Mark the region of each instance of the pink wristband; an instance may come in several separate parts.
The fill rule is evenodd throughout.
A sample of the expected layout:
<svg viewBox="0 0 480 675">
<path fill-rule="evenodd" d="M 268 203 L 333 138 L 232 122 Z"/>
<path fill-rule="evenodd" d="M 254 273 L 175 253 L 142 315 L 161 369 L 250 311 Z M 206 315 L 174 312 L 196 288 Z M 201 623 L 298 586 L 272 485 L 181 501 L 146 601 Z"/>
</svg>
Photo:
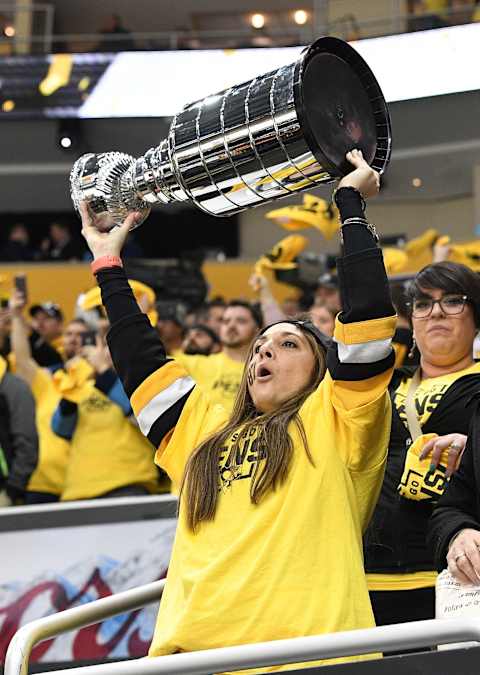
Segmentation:
<svg viewBox="0 0 480 675">
<path fill-rule="evenodd" d="M 91 262 L 91 270 L 94 275 L 101 269 L 115 267 L 123 267 L 122 261 L 120 257 L 111 255 L 105 255 Z"/>
</svg>

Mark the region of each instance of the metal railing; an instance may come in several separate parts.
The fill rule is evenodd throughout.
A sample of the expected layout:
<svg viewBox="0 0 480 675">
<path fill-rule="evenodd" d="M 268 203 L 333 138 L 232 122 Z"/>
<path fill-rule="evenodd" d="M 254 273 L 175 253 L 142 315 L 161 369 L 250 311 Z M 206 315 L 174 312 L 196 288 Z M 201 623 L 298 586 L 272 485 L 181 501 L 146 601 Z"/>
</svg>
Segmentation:
<svg viewBox="0 0 480 675">
<path fill-rule="evenodd" d="M 165 585 L 165 578 L 158 581 L 72 608 L 54 614 L 28 623 L 21 627 L 14 635 L 9 645 L 5 660 L 4 675 L 27 675 L 30 655 L 33 648 L 36 644 L 44 640 L 81 627 L 91 625 L 130 610 L 139 609 L 160 599 Z"/>
<path fill-rule="evenodd" d="M 435 18 L 435 14 L 420 14 L 402 13 L 394 10 L 387 16 L 379 18 L 358 19 L 350 9 L 336 19 L 328 20 L 328 13 L 316 16 L 315 9 L 310 24 L 299 27 L 283 27 L 273 26 L 264 31 L 257 31 L 247 28 L 212 30 L 172 30 L 160 32 L 138 32 L 110 34 L 88 33 L 53 34 L 53 10 L 52 5 L 33 3 L 33 9 L 45 12 L 45 26 L 40 34 L 19 35 L 11 39 L 0 39 L 0 48 L 28 43 L 34 53 L 43 53 L 63 51 L 69 52 L 102 51 L 102 43 L 109 45 L 108 51 L 120 51 L 128 43 L 128 49 L 145 50 L 170 50 L 188 48 L 194 49 L 217 48 L 236 48 L 255 45 L 255 40 L 261 36 L 272 43 L 268 46 L 282 46 L 307 44 L 320 34 L 329 34 L 349 40 L 387 35 L 418 30 L 428 27 L 428 18 Z M 446 8 L 437 18 L 439 22 L 437 27 L 469 22 L 478 6 L 473 2 L 455 8 Z"/>
<path fill-rule="evenodd" d="M 145 659 L 141 659 L 55 671 L 55 675 L 158 675 L 162 673 L 172 675 L 208 675 L 215 672 L 234 671 L 273 665 L 290 664 L 388 651 L 399 651 L 437 645 L 475 641 L 480 642 L 480 619 L 444 619 L 415 622 L 323 635 L 296 638 L 177 654 Z M 4 669 L 4 675 L 27 675 L 30 654 L 36 643 L 72 629 L 92 624 L 128 610 L 139 608 L 159 599 L 164 588 L 165 580 L 156 582 L 49 616 L 24 625 L 13 637 L 7 652 Z"/>
</svg>

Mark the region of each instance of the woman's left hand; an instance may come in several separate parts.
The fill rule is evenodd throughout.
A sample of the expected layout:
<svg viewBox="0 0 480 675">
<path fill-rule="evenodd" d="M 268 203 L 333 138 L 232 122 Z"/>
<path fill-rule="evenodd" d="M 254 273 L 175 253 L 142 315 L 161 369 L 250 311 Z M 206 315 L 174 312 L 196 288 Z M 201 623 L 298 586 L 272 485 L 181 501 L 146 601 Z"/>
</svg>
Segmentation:
<svg viewBox="0 0 480 675">
<path fill-rule="evenodd" d="M 448 478 L 458 469 L 467 441 L 467 436 L 459 433 L 453 433 L 432 439 L 426 443 L 420 455 L 420 459 L 425 459 L 431 452 L 431 468 L 437 468 L 442 454 L 446 450 L 448 450 L 448 457 L 446 475 Z"/>
<path fill-rule="evenodd" d="M 122 224 L 114 227 L 108 231 L 102 231 L 102 222 L 100 218 L 96 218 L 84 200 L 80 204 L 80 211 L 82 222 L 82 233 L 95 260 L 106 255 L 120 256 L 123 246 L 131 228 L 142 215 L 136 212 L 130 213 Z"/>
</svg>

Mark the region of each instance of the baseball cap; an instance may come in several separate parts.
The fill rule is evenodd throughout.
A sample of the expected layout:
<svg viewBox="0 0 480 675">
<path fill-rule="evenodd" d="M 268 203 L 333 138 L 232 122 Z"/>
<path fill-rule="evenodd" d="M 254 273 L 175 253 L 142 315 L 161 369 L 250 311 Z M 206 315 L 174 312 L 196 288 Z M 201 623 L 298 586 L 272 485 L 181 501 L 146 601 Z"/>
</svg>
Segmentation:
<svg viewBox="0 0 480 675">
<path fill-rule="evenodd" d="M 58 319 L 59 321 L 63 321 L 63 314 L 59 306 L 55 303 L 51 301 L 48 301 L 43 303 L 34 305 L 30 307 L 29 312 L 30 316 L 34 317 L 39 311 L 43 311 L 48 316 L 52 318 Z"/>
</svg>

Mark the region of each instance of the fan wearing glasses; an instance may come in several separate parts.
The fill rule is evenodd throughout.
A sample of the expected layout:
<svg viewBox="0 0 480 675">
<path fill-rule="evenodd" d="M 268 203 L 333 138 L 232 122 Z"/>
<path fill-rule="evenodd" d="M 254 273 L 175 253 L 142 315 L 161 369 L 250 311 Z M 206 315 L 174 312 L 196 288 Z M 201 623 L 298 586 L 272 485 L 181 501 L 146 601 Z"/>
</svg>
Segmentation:
<svg viewBox="0 0 480 675">
<path fill-rule="evenodd" d="M 389 387 L 393 411 L 387 465 L 380 498 L 365 537 L 365 563 L 370 594 L 377 625 L 435 618 L 435 567 L 431 552 L 426 543 L 428 521 L 435 505 L 449 485 L 450 477 L 457 471 L 466 443 L 469 425 L 476 409 L 475 394 L 480 391 L 480 365 L 473 360 L 473 343 L 480 324 L 480 277 L 467 267 L 451 262 L 442 262 L 427 266 L 418 273 L 406 288 L 406 298 L 414 339 L 414 347 L 419 353 L 419 366 L 402 368 L 395 372 Z"/>
</svg>

